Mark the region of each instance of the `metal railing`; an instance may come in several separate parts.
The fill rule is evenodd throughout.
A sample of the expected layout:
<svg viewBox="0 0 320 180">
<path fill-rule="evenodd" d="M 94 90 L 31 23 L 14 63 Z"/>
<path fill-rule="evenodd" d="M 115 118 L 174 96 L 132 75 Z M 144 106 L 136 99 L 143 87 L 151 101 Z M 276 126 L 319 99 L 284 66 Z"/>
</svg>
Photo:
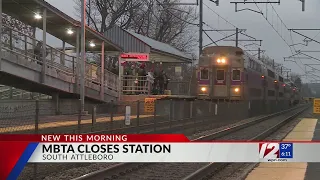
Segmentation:
<svg viewBox="0 0 320 180">
<path fill-rule="evenodd" d="M 41 41 L 36 39 L 11 28 L 7 26 L 3 25 L 2 32 L 2 41 L 3 45 L 2 50 L 16 55 L 22 59 L 26 60 L 22 62 L 19 61 L 20 64 L 27 67 L 33 64 L 37 64 L 40 68 L 43 62 L 42 51 L 43 51 L 42 47 L 37 50 L 41 52 L 35 53 L 37 44 Z M 75 77 L 77 77 L 77 57 L 67 54 L 58 49 L 52 47 L 46 44 L 46 74 L 67 81 L 71 83 L 75 83 Z M 94 89 L 99 90 L 101 85 L 101 66 L 93 65 L 87 62 L 86 61 L 85 72 L 86 72 L 85 81 L 86 86 L 91 87 L 93 83 L 100 87 L 93 87 Z M 118 88 L 118 84 L 116 80 L 118 75 L 112 73 L 104 69 L 104 87 L 112 91 L 117 92 Z"/>
<path fill-rule="evenodd" d="M 151 92 L 151 87 L 153 82 L 153 78 L 148 76 L 140 76 L 126 75 L 122 75 L 121 78 L 122 95 L 123 94 L 132 94 L 130 95 L 137 94 L 150 94 Z"/>
</svg>

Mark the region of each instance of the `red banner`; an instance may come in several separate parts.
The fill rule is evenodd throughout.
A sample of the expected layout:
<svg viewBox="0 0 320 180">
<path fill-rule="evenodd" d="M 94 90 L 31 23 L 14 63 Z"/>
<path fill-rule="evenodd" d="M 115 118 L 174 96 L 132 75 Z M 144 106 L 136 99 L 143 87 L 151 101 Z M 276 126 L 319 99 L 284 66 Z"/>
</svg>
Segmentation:
<svg viewBox="0 0 320 180">
<path fill-rule="evenodd" d="M 161 142 L 165 143 L 176 142 L 191 142 L 185 135 L 181 134 L 132 134 L 128 135 L 120 134 L 85 134 L 87 135 L 81 134 L 65 134 L 61 135 L 57 134 L 48 134 L 44 135 L 0 135 L 0 141 L 12 141 L 21 142 L 25 141 L 32 142 L 142 142 L 140 143 L 147 142 Z"/>
</svg>

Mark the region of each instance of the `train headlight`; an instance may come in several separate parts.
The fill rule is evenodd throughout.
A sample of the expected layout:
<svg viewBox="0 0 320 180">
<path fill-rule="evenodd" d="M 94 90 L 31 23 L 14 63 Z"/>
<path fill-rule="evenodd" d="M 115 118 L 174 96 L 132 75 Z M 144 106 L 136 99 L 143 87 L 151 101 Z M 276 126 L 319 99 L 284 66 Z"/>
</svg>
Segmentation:
<svg viewBox="0 0 320 180">
<path fill-rule="evenodd" d="M 239 88 L 235 88 L 234 90 L 237 94 L 240 90 Z"/>
<path fill-rule="evenodd" d="M 220 58 L 222 59 L 217 59 L 217 63 L 220 64 L 225 64 L 226 63 L 226 59 L 224 58 Z"/>
<path fill-rule="evenodd" d="M 206 87 L 202 87 L 201 90 L 202 92 L 206 92 L 207 90 L 207 88 Z"/>
</svg>

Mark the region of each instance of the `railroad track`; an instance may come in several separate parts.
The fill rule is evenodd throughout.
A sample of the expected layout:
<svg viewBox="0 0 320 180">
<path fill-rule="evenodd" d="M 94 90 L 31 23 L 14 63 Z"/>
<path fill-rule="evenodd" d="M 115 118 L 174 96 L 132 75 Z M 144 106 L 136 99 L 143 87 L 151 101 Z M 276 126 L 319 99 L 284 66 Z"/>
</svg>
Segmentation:
<svg viewBox="0 0 320 180">
<path fill-rule="evenodd" d="M 201 136 L 223 129 L 227 126 L 238 124 L 251 121 L 253 119 L 263 117 L 266 115 L 260 115 L 252 118 L 240 120 L 222 121 L 216 121 L 213 116 L 203 116 L 201 122 L 198 118 L 196 121 L 194 119 L 177 120 L 171 122 L 160 122 L 156 124 L 162 127 L 157 128 L 157 133 L 182 133 L 186 135 L 189 139 L 194 139 Z M 67 164 L 51 163 L 46 163 L 37 167 L 36 177 L 40 179 L 51 180 L 62 180 L 75 178 L 79 174 L 84 174 L 101 169 L 110 167 L 117 163 L 94 163 L 90 164 L 86 163 L 71 163 Z M 35 177 L 34 165 L 28 164 L 20 175 L 18 179 L 31 179 Z M 119 132 L 115 131 L 114 133 L 126 133 L 130 134 L 130 131 L 126 132 Z M 167 125 L 167 130 L 162 128 Z M 141 131 L 141 133 L 149 133 L 145 131 Z M 69 174 L 66 178 L 65 174 Z M 98 134 L 100 133 L 94 132 Z"/>
<path fill-rule="evenodd" d="M 223 169 L 231 163 L 120 163 L 110 167 L 84 175 L 72 180 L 107 180 L 112 179 L 117 180 L 144 179 L 161 179 L 182 180 L 207 180 L 212 178 L 215 174 Z M 251 121 L 240 124 L 215 132 L 205 135 L 204 135 L 192 141 L 207 140 L 247 140 L 245 141 L 261 140 L 265 139 L 284 125 L 291 120 L 295 118 L 307 109 L 310 106 L 300 106 L 288 110 L 258 118 Z"/>
</svg>

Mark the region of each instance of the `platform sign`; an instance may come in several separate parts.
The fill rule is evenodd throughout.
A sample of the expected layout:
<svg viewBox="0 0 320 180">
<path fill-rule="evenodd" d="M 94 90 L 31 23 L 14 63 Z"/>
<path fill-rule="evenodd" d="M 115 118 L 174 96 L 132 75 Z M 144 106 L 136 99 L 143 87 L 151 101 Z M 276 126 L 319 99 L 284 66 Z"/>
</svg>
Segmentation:
<svg viewBox="0 0 320 180">
<path fill-rule="evenodd" d="M 144 109 L 145 112 L 154 112 L 155 110 L 155 104 L 156 98 L 145 98 Z"/>
<path fill-rule="evenodd" d="M 122 60 L 127 61 L 139 62 L 142 61 L 149 61 L 149 54 L 147 53 L 122 53 L 120 56 Z"/>
<path fill-rule="evenodd" d="M 313 108 L 313 113 L 318 114 L 320 114 L 320 98 L 316 98 L 314 99 Z"/>
</svg>

